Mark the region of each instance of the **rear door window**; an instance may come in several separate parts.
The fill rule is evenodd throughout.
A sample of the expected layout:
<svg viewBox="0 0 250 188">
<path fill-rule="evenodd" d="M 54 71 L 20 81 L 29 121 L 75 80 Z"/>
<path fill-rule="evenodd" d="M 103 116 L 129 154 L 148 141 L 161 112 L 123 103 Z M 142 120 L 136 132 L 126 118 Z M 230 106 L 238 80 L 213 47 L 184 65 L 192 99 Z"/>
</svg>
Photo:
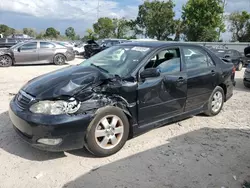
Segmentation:
<svg viewBox="0 0 250 188">
<path fill-rule="evenodd" d="M 191 47 L 183 47 L 184 56 L 185 56 L 186 67 L 188 71 L 192 70 L 208 68 L 208 67 L 215 66 L 213 61 L 207 53 L 203 50 L 199 48 Z M 190 54 L 190 49 L 193 52 L 191 56 Z"/>
<path fill-rule="evenodd" d="M 40 42 L 40 48 L 42 49 L 46 49 L 55 48 L 55 45 L 51 43 L 47 42 Z"/>
</svg>

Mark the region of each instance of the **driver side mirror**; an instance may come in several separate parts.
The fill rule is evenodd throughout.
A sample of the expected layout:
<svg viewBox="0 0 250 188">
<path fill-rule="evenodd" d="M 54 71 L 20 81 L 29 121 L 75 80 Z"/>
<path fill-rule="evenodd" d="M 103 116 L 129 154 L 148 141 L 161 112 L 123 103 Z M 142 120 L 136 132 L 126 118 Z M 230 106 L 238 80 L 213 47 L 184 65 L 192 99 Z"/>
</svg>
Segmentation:
<svg viewBox="0 0 250 188">
<path fill-rule="evenodd" d="M 140 73 L 140 77 L 143 79 L 152 77 L 156 77 L 160 76 L 160 70 L 156 68 L 148 68 L 146 69 Z"/>
<path fill-rule="evenodd" d="M 21 47 L 20 46 L 17 50 L 19 53 L 21 51 Z"/>
<path fill-rule="evenodd" d="M 226 58 L 230 58 L 230 55 L 226 54 L 225 57 Z"/>
</svg>

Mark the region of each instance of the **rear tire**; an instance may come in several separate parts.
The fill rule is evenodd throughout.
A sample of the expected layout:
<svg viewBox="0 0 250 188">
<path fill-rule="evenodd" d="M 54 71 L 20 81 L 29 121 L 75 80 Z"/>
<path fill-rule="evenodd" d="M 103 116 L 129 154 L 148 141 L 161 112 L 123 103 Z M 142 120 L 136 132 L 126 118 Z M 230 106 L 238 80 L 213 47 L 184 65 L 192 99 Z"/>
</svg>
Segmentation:
<svg viewBox="0 0 250 188">
<path fill-rule="evenodd" d="M 241 62 L 240 62 L 237 68 L 237 71 L 241 71 L 243 67 L 243 63 Z"/>
<path fill-rule="evenodd" d="M 56 54 L 54 57 L 54 64 L 57 65 L 61 65 L 65 64 L 66 60 L 66 57 L 64 55 L 60 54 Z"/>
<path fill-rule="evenodd" d="M 86 138 L 86 143 L 85 147 L 94 155 L 100 157 L 104 157 L 109 156 L 117 152 L 123 147 L 126 142 L 128 138 L 129 132 L 129 122 L 126 116 L 122 110 L 116 107 L 111 106 L 107 106 L 98 110 L 94 118 L 89 125 L 87 129 Z"/>
<path fill-rule="evenodd" d="M 0 55 L 0 67 L 7 67 L 12 66 L 13 62 L 12 58 L 10 56 L 6 55 L 2 55 L 1 57 Z"/>
<path fill-rule="evenodd" d="M 208 108 L 206 112 L 205 110 L 205 114 L 209 116 L 214 116 L 220 113 L 221 109 L 223 108 L 225 96 L 224 91 L 220 86 L 217 86 L 214 90 L 210 97 L 208 101 Z"/>
<path fill-rule="evenodd" d="M 250 88 L 250 84 L 246 83 L 244 80 L 243 83 L 246 88 Z"/>
</svg>

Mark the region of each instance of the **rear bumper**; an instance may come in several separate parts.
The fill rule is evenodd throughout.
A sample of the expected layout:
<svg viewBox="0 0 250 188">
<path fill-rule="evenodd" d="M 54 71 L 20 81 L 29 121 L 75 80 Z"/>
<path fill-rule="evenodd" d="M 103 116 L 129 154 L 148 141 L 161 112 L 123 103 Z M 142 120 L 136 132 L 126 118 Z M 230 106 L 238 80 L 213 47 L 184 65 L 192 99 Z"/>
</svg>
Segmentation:
<svg viewBox="0 0 250 188">
<path fill-rule="evenodd" d="M 75 54 L 74 53 L 70 54 L 72 53 L 66 53 L 66 55 L 67 61 L 71 61 L 75 59 Z"/>
</svg>

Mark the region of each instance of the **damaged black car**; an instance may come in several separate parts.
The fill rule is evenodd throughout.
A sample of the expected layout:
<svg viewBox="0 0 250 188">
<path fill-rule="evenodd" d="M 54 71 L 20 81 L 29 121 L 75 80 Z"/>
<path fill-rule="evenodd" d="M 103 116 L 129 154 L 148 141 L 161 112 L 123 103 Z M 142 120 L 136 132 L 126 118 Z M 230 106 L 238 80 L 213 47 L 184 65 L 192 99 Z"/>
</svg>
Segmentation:
<svg viewBox="0 0 250 188">
<path fill-rule="evenodd" d="M 35 78 L 24 85 L 10 103 L 9 115 L 16 131 L 21 137 L 33 146 L 40 149 L 51 151 L 66 151 L 85 147 L 93 154 L 97 156 L 108 156 L 118 152 L 129 138 L 136 136 L 153 128 L 165 125 L 167 123 L 202 113 L 212 116 L 217 115 L 221 110 L 224 104 L 233 94 L 235 69 L 232 63 L 226 63 L 209 50 L 203 47 L 189 44 L 156 42 L 134 42 L 111 47 L 93 56 L 79 65 L 67 67 Z"/>
</svg>

